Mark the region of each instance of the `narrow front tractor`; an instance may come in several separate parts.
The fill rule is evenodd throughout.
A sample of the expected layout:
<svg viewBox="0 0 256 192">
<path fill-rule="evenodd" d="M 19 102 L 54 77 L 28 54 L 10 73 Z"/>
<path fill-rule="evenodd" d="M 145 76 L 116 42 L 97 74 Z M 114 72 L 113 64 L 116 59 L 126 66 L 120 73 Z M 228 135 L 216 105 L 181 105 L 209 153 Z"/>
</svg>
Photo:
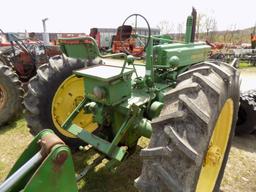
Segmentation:
<svg viewBox="0 0 256 192">
<path fill-rule="evenodd" d="M 143 17 L 148 27 L 148 35 L 137 35 L 135 30 L 133 37 L 146 39 L 145 47 L 146 53 L 145 65 L 136 65 L 133 56 L 122 53 L 112 55 L 102 56 L 97 47 L 95 40 L 89 37 L 66 39 L 61 39 L 60 44 L 65 56 L 57 60 L 52 60 L 47 64 L 40 67 L 37 75 L 30 81 L 28 93 L 25 98 L 26 116 L 31 132 L 35 134 L 46 128 L 52 129 L 72 150 L 83 149 L 89 146 L 94 148 L 106 159 L 121 162 L 133 152 L 139 138 L 143 136 L 151 139 L 149 145 L 140 152 L 143 163 L 141 174 L 135 181 L 135 185 L 139 191 L 148 192 L 184 191 L 210 192 L 219 190 L 230 148 L 236 122 L 239 102 L 239 74 L 235 68 L 225 63 L 216 61 L 205 61 L 211 48 L 203 42 L 194 42 L 194 21 L 192 16 L 188 16 L 185 38 L 185 42 L 176 42 L 151 35 L 149 25 L 145 18 L 137 13 L 128 17 L 125 21 L 135 18 L 135 26 L 138 17 Z M 34 184 L 38 186 L 29 191 L 43 191 L 43 186 L 48 184 L 51 177 L 47 177 Z M 114 60 L 99 60 L 99 58 L 121 56 L 125 57 L 122 65 L 117 65 Z M 54 180 L 52 189 L 47 187 L 47 191 L 56 191 L 56 185 L 61 183 Z M 30 182 L 41 173 L 38 167 L 38 172 L 30 177 Z M 154 40 L 162 41 L 161 45 L 153 45 Z M 23 189 L 34 183 L 23 183 Z M 61 191 L 71 191 L 70 188 L 63 187 Z M 74 179 L 70 179 L 70 186 L 74 183 Z M 69 180 L 66 180 L 65 185 L 69 185 Z M 57 170 L 65 170 L 56 166 Z M 48 163 L 43 161 L 43 165 Z"/>
</svg>

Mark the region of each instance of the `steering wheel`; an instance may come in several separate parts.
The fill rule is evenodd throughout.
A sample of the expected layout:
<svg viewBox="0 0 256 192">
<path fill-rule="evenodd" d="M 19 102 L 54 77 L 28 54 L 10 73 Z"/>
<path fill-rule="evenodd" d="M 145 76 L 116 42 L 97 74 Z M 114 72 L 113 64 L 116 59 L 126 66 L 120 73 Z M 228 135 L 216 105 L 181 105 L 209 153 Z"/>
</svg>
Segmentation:
<svg viewBox="0 0 256 192">
<path fill-rule="evenodd" d="M 149 24 L 146 18 L 143 16 L 139 14 L 133 14 L 129 16 L 124 20 L 124 21 L 121 28 L 120 35 L 121 47 L 124 52 L 130 55 L 137 56 L 141 56 L 142 54 L 146 49 L 149 43 L 149 42 L 151 35 L 151 29 Z M 144 37 L 139 37 L 137 34 L 138 31 L 137 22 L 138 17 L 143 18 L 141 19 L 145 22 L 147 26 L 146 31 L 148 32 L 146 36 Z M 127 21 L 131 19 L 133 17 L 135 17 L 134 22 L 135 26 L 136 27 L 132 28 L 132 33 L 129 38 L 126 39 L 124 38 L 126 34 L 125 35 L 124 31 Z M 146 40 L 143 46 L 143 50 L 142 48 L 139 52 L 134 53 L 133 50 L 133 46 L 135 46 L 137 41 L 144 42 L 140 39 L 142 38 L 146 39 Z M 127 46 L 127 44 L 128 42 L 129 46 Z M 126 40 L 123 40 L 124 39 Z"/>
</svg>

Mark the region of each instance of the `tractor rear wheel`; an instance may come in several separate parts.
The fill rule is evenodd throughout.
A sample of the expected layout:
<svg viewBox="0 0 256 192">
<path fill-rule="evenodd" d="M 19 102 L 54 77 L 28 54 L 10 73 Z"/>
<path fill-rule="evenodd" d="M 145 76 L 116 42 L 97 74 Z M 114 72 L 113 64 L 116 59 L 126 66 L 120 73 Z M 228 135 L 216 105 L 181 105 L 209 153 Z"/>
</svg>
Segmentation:
<svg viewBox="0 0 256 192">
<path fill-rule="evenodd" d="M 235 131 L 237 135 L 249 134 L 253 133 L 256 129 L 256 90 L 248 90 L 250 91 L 243 92 L 240 96 L 240 105 L 238 115 L 238 119 L 237 124 L 236 131 Z"/>
<path fill-rule="evenodd" d="M 64 130 L 61 126 L 69 115 L 82 100 L 84 95 L 83 78 L 78 78 L 72 74 L 73 71 L 87 66 L 88 64 L 81 60 L 69 58 L 61 58 L 55 57 L 48 62 L 50 63 L 40 66 L 37 72 L 37 75 L 30 80 L 27 93 L 24 99 L 24 103 L 26 110 L 26 119 L 31 133 L 35 135 L 45 128 L 51 128 L 72 150 L 77 150 L 80 145 L 84 144 L 84 143 L 68 132 Z M 74 120 L 76 124 L 90 131 L 93 131 L 98 126 L 92 123 L 92 116 L 84 114 L 82 110 Z"/>
<path fill-rule="evenodd" d="M 22 88 L 22 84 L 19 80 L 18 76 L 10 67 L 5 65 L 0 61 L 0 126 L 8 122 L 17 117 L 21 114 L 23 96 L 24 92 Z"/>
<path fill-rule="evenodd" d="M 193 66 L 189 71 L 179 75 L 177 87 L 167 92 L 164 97 L 164 107 L 159 117 L 152 120 L 153 131 L 148 148 L 142 150 L 140 155 L 143 157 L 143 166 L 141 176 L 135 180 L 135 185 L 140 191 L 147 192 L 165 192 L 170 191 L 181 192 L 186 191 L 207 192 L 218 191 L 220 186 L 231 145 L 231 141 L 236 123 L 239 100 L 239 75 L 235 68 L 221 62 L 216 65 L 216 63 L 204 62 Z"/>
</svg>

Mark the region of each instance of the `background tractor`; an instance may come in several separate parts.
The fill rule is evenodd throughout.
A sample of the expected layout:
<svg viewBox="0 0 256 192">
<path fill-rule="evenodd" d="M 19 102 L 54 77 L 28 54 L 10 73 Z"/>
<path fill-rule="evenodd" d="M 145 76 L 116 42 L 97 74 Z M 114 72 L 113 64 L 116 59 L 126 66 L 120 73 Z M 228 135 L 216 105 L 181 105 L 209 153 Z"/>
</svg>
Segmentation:
<svg viewBox="0 0 256 192">
<path fill-rule="evenodd" d="M 0 52 L 0 125 L 6 123 L 14 118 L 21 113 L 23 96 L 24 94 L 24 88 L 26 88 L 26 85 L 30 78 L 34 76 L 38 67 L 44 63 L 47 63 L 49 58 L 50 57 L 61 54 L 60 49 L 54 46 L 44 46 L 42 42 L 34 40 L 24 39 L 18 39 L 15 35 L 10 33 L 6 34 L 1 30 L 2 34 L 6 36 L 8 41 L 10 42 L 10 46 L 1 47 Z"/>
<path fill-rule="evenodd" d="M 52 59 L 38 69 L 38 74 L 30 80 L 27 94 L 24 99 L 27 112 L 26 118 L 31 131 L 36 136 L 34 140 L 17 162 L 4 183 L 0 186 L 0 190 L 31 191 L 45 190 L 50 191 L 77 191 L 69 149 L 51 132 L 53 131 L 72 149 L 78 149 L 85 150 L 91 147 L 101 154 L 99 163 L 104 157 L 114 162 L 121 162 L 132 154 L 139 138 L 143 136 L 151 139 L 148 146 L 140 152 L 143 162 L 141 174 L 134 182 L 139 191 L 192 191 L 203 192 L 218 191 L 220 186 L 231 145 L 231 141 L 236 123 L 239 101 L 239 74 L 235 68 L 230 65 L 217 61 L 205 61 L 211 48 L 203 42 L 194 42 L 194 28 L 195 18 L 188 16 L 187 23 L 185 42 L 174 42 L 151 35 L 149 25 L 146 19 L 138 14 L 133 14 L 127 18 L 123 24 L 124 27 L 127 21 L 132 19 L 137 27 L 137 18 L 142 18 L 148 28 L 148 35 L 133 34 L 133 38 L 141 38 L 145 39 L 146 60 L 145 65 L 135 65 L 133 56 L 122 53 L 109 55 L 125 57 L 122 65 L 118 65 L 112 60 L 108 60 L 104 63 L 98 59 L 109 57 L 100 54 L 96 41 L 90 37 L 85 37 L 60 40 L 60 46 L 66 56 L 58 59 Z M 154 40 L 165 41 L 165 44 L 153 45 Z M 75 178 L 79 180 L 89 170 L 85 170 Z M 41 131 L 49 127 L 52 131 Z"/>
<path fill-rule="evenodd" d="M 138 57 L 142 56 L 144 51 L 144 47 L 142 46 L 143 42 L 136 41 L 136 40 L 137 39 L 132 37 L 132 33 L 136 33 L 135 32 L 131 25 L 122 25 L 124 26 L 120 26 L 117 28 L 117 32 L 113 39 L 112 44 L 112 52 L 115 53 L 126 52 L 124 53 L 130 52 L 127 54 L 131 53 L 136 56 Z M 140 47 L 139 45 L 140 42 Z M 121 34 L 123 35 L 120 35 Z"/>
<path fill-rule="evenodd" d="M 255 133 L 256 129 L 256 118 L 255 120 L 256 114 L 256 91 L 254 88 L 253 90 L 249 90 L 241 93 L 240 96 L 240 103 L 238 117 L 237 125 L 236 130 L 236 134 L 239 135 L 243 135 Z"/>
<path fill-rule="evenodd" d="M 251 47 L 252 49 L 256 49 L 256 25 L 255 25 L 252 33 L 251 34 Z"/>
</svg>

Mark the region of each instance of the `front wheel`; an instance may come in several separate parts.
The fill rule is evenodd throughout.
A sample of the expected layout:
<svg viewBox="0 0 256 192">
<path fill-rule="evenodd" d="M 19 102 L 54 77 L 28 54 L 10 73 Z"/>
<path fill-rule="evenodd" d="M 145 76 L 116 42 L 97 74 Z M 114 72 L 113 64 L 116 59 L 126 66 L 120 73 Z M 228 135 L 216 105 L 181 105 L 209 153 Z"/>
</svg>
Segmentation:
<svg viewBox="0 0 256 192">
<path fill-rule="evenodd" d="M 236 123 L 239 104 L 239 75 L 235 68 L 221 62 L 217 63 L 204 62 L 193 66 L 190 70 L 182 74 L 178 78 L 178 84 L 175 89 L 171 90 L 165 94 L 165 104 L 160 116 L 152 121 L 153 133 L 148 147 L 140 152 L 143 159 L 143 168 L 140 177 L 135 181 L 135 185 L 140 191 L 147 192 L 164 192 L 168 191 L 179 192 L 187 191 L 206 192 L 219 191 L 220 186 L 231 145 L 231 141 Z"/>
</svg>

